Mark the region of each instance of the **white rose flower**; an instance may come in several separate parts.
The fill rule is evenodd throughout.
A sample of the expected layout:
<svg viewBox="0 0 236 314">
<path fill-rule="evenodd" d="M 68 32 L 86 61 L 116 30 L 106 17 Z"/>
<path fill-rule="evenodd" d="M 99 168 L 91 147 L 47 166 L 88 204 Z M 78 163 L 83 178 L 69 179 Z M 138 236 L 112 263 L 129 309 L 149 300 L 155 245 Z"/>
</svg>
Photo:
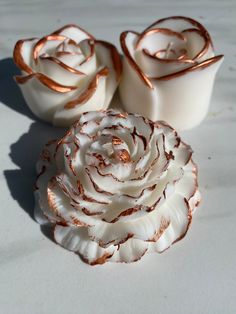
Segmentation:
<svg viewBox="0 0 236 314">
<path fill-rule="evenodd" d="M 67 25 L 51 34 L 40 39 L 36 38 L 20 40 L 16 43 L 14 51 L 14 60 L 16 64 L 22 71 L 22 76 L 16 76 L 15 78 L 21 89 L 27 104 L 35 115 L 44 120 L 52 123 L 58 126 L 69 126 L 78 119 L 79 115 L 85 111 L 101 110 L 107 108 L 114 94 L 119 82 L 121 71 L 121 63 L 119 54 L 115 46 L 105 41 L 97 40 L 91 35 L 76 25 Z"/>
<path fill-rule="evenodd" d="M 140 114 L 153 120 L 165 120 L 178 130 L 188 129 L 194 127 L 202 121 L 207 113 L 215 77 L 217 71 L 223 60 L 223 55 L 215 56 L 211 39 L 209 33 L 199 22 L 187 17 L 175 16 L 162 19 L 154 23 L 140 34 L 136 32 L 130 31 L 123 32 L 120 39 L 124 56 L 122 77 L 119 90 L 125 109 L 130 112 L 135 112 Z"/>
<path fill-rule="evenodd" d="M 197 179 L 197 168 L 192 159 L 192 152 L 190 147 L 182 142 L 175 130 L 163 122 L 153 122 L 138 115 L 120 113 L 116 111 L 91 112 L 83 114 L 62 139 L 50 142 L 45 147 L 37 166 L 38 175 L 35 187 L 35 196 L 36 200 L 35 215 L 37 221 L 42 224 L 49 223 L 54 227 L 54 233 L 55 241 L 67 249 L 79 254 L 88 263 L 92 265 L 105 263 L 106 261 L 125 262 L 133 262 L 138 260 L 147 252 L 162 252 L 185 235 L 191 222 L 193 212 L 200 200 Z"/>
</svg>

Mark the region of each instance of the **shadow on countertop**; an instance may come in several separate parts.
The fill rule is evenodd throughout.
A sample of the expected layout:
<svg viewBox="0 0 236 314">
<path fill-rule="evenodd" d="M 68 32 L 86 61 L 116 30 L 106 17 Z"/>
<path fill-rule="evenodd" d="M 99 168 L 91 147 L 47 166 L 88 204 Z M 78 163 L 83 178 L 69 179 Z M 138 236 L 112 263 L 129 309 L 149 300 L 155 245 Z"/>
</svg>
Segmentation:
<svg viewBox="0 0 236 314">
<path fill-rule="evenodd" d="M 33 122 L 30 126 L 29 131 L 21 136 L 17 141 L 10 146 L 10 151 L 9 156 L 12 161 L 19 169 L 9 170 L 5 170 L 4 173 L 9 190 L 13 199 L 17 201 L 20 207 L 34 220 L 34 201 L 33 188 L 36 177 L 36 171 L 35 169 L 38 158 L 43 147 L 49 140 L 58 138 L 65 133 L 65 129 L 59 129 L 42 122 Z M 42 233 L 50 239 L 52 239 L 51 228 L 45 226 L 41 226 Z"/>
<path fill-rule="evenodd" d="M 34 203 L 33 188 L 36 176 L 36 163 L 43 147 L 49 140 L 57 138 L 61 136 L 65 133 L 65 129 L 53 127 L 49 124 L 42 122 L 33 115 L 26 104 L 19 88 L 15 82 L 13 77 L 20 74 L 20 72 L 14 63 L 12 58 L 7 58 L 0 61 L 0 102 L 4 105 L 17 112 L 28 117 L 33 121 L 29 128 L 28 132 L 20 136 L 16 142 L 11 144 L 10 149 L 9 157 L 18 169 L 10 170 L 4 170 L 4 174 L 10 192 L 13 199 L 17 201 L 20 207 L 34 220 Z M 42 227 L 41 229 L 44 235 L 51 239 L 51 231 L 46 227 Z"/>
<path fill-rule="evenodd" d="M 1 85 L 0 92 L 0 102 L 11 109 L 20 113 L 28 117 L 33 120 L 37 120 L 37 119 L 31 112 L 26 104 L 22 95 L 20 89 L 14 80 L 14 76 L 17 75 L 21 75 L 20 71 L 14 63 L 13 59 L 11 58 L 5 58 L 7 59 L 0 60 L 0 87 Z"/>
</svg>

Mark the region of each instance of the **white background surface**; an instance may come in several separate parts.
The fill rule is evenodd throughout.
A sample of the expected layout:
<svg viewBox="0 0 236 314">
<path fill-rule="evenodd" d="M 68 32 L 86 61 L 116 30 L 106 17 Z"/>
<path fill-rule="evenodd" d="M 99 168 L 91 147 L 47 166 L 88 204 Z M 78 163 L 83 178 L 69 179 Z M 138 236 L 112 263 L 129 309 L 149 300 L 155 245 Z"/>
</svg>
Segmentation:
<svg viewBox="0 0 236 314">
<path fill-rule="evenodd" d="M 236 41 L 235 37 L 236 15 L 236 0 L 214 1 L 159 1 L 130 0 L 124 1 L 108 1 L 0 0 L 0 161 L 0 314 L 24 313 L 29 314 L 60 313 L 137 314 L 146 313 L 236 314 L 236 124 L 235 83 L 236 73 Z M 157 19 L 172 15 L 186 15 L 197 19 L 204 24 L 212 35 L 216 51 L 227 56 L 218 74 L 209 114 L 206 120 L 198 127 L 182 134 L 183 139 L 193 147 L 196 161 L 199 165 L 200 183 L 203 201 L 194 217 L 192 226 L 185 239 L 161 255 L 147 255 L 140 262 L 129 265 L 108 263 L 102 266 L 91 267 L 83 263 L 79 257 L 54 244 L 48 237 L 47 231 L 41 231 L 39 226 L 32 218 L 33 203 L 32 188 L 35 176 L 34 165 L 43 143 L 63 132 L 36 120 L 26 107 L 18 88 L 12 79 L 12 75 L 18 73 L 11 59 L 13 46 L 18 39 L 47 34 L 67 23 L 77 23 L 99 38 L 111 41 L 119 46 L 118 38 L 121 31 L 128 29 L 140 31 Z"/>
</svg>

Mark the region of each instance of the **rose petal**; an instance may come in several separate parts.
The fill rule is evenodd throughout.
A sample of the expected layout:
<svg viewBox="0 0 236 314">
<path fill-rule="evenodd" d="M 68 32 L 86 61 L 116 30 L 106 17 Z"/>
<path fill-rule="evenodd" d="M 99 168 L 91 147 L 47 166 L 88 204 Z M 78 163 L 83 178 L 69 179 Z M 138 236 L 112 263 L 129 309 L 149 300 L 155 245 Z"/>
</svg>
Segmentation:
<svg viewBox="0 0 236 314">
<path fill-rule="evenodd" d="M 47 144 L 42 153 L 39 161 L 37 164 L 37 172 L 38 174 L 35 185 L 35 193 L 34 191 L 35 199 L 35 206 L 34 213 L 36 221 L 42 224 L 53 222 L 59 222 L 60 220 L 50 209 L 48 204 L 47 197 L 47 186 L 49 181 L 54 174 L 56 170 L 56 166 L 55 164 L 53 155 L 57 144 L 54 140 L 51 143 Z M 45 158 L 45 151 L 47 151 L 47 158 Z"/>
<path fill-rule="evenodd" d="M 208 39 L 209 37 L 209 39 L 211 43 L 211 39 L 209 34 L 203 25 L 198 22 L 195 20 L 188 17 L 180 16 L 173 16 L 169 17 L 158 20 L 148 27 L 145 31 L 155 28 L 165 28 L 169 29 L 174 30 L 177 32 L 181 32 L 189 28 L 193 28 L 193 27 L 200 30 L 201 32 L 205 34 Z"/>
<path fill-rule="evenodd" d="M 70 86 L 62 85 L 50 79 L 42 74 L 35 73 L 27 77 L 16 77 L 16 80 L 20 87 L 26 101 L 33 113 L 44 120 L 48 121 L 52 121 L 54 114 L 58 107 L 58 104 L 63 104 L 71 97 L 76 94 L 77 86 Z"/>
<path fill-rule="evenodd" d="M 137 261 L 142 258 L 147 251 L 149 246 L 149 243 L 141 240 L 133 239 L 129 239 L 129 240 L 119 246 L 118 250 L 115 251 L 113 255 L 109 260 L 109 261 L 122 262 L 129 263 Z"/>
<path fill-rule="evenodd" d="M 141 51 L 137 51 L 136 56 L 136 60 L 139 65 L 145 73 L 146 75 L 150 77 L 154 76 L 159 77 L 170 74 L 174 73 L 181 70 L 189 68 L 190 66 L 194 64 L 194 61 L 188 60 L 179 60 L 169 59 L 164 59 L 158 58 L 154 56 L 146 49 L 145 49 Z"/>
<path fill-rule="evenodd" d="M 145 117 L 154 118 L 155 120 L 158 115 L 159 109 L 158 105 L 160 101 L 160 99 L 158 95 L 154 89 L 150 89 L 140 78 L 126 59 L 125 57 L 123 60 L 123 73 L 119 87 L 119 91 L 122 103 L 125 104 L 125 107 L 128 112 L 138 112 Z M 135 107 L 134 104 L 134 96 L 135 94 Z"/>
<path fill-rule="evenodd" d="M 56 214 L 57 217 L 59 217 L 61 222 L 67 221 L 67 225 L 74 226 L 88 226 L 93 224 L 95 218 L 86 215 L 80 211 L 76 210 L 72 205 L 71 203 L 71 199 L 66 195 L 54 178 L 52 178 L 48 185 L 47 192 L 48 203 L 51 211 Z"/>
<path fill-rule="evenodd" d="M 141 80 L 147 87 L 152 88 L 152 84 L 148 78 L 137 64 L 135 60 L 135 46 L 138 40 L 138 35 L 140 34 L 133 32 L 128 31 L 121 33 L 120 40 L 121 46 L 125 56 L 128 60 L 124 60 L 124 64 L 122 65 L 126 67 L 126 61 L 128 61 L 129 65 L 131 68 L 131 70 L 134 70 Z M 124 71 L 122 77 L 125 78 L 125 76 Z M 121 82 L 122 83 L 123 79 Z"/>
<path fill-rule="evenodd" d="M 36 67 L 37 65 L 39 56 L 42 55 L 46 54 L 56 49 L 56 47 L 60 44 L 66 39 L 64 36 L 56 35 L 48 35 L 38 40 L 36 44 L 34 45 L 32 55 L 33 53 L 33 57 Z M 37 70 L 37 67 L 36 68 Z"/>
<path fill-rule="evenodd" d="M 158 96 L 161 100 L 162 105 L 159 106 L 159 110 L 154 117 L 152 111 L 145 113 L 155 120 L 158 119 L 166 121 L 166 120 L 178 130 L 191 128 L 199 124 L 208 111 L 209 101 L 212 91 L 215 75 L 223 60 L 223 56 L 216 56 L 186 70 L 181 71 L 174 74 L 165 76 L 161 78 L 152 78 L 152 82 L 156 89 Z M 191 104 L 190 106 L 189 100 L 191 100 Z"/>
<path fill-rule="evenodd" d="M 175 32 L 171 30 L 163 28 L 153 28 L 153 29 L 145 31 L 140 35 L 135 45 L 136 51 L 135 50 L 135 55 L 136 57 L 136 52 L 144 49 L 148 49 L 151 54 L 154 54 L 159 51 L 163 49 L 166 49 L 170 43 L 175 47 L 177 46 L 179 50 L 184 49 L 185 47 L 186 42 L 184 36 L 180 33 Z"/>
<path fill-rule="evenodd" d="M 199 62 L 206 60 L 213 57 L 214 53 L 213 48 L 205 34 L 200 31 L 196 29 L 187 29 L 182 32 L 186 39 L 187 51 L 188 58 L 191 59 L 197 60 Z"/>
<path fill-rule="evenodd" d="M 93 40 L 85 40 L 81 42 L 80 43 L 80 47 L 84 55 L 84 58 L 76 68 L 81 71 L 87 74 L 87 75 L 94 74 L 100 66 L 97 62 L 97 58 L 95 53 L 95 49 L 94 45 L 95 45 Z M 101 66 L 104 66 L 106 64 L 101 64 Z"/>
<path fill-rule="evenodd" d="M 107 42 L 103 41 L 96 41 L 95 44 L 95 48 L 96 54 L 99 64 L 106 65 L 109 69 L 109 74 L 108 78 L 106 82 L 106 96 L 104 108 L 105 106 L 105 108 L 109 105 L 112 98 L 114 94 L 115 89 L 117 88 L 121 73 L 121 62 L 120 57 L 117 50 L 116 49 L 113 45 Z"/>
<path fill-rule="evenodd" d="M 81 114 L 85 111 L 99 110 L 104 109 L 105 94 L 106 86 L 106 80 L 107 74 L 100 71 L 100 74 L 96 75 L 94 83 L 93 82 L 88 85 L 84 91 L 80 91 L 79 95 L 62 107 L 57 109 L 53 119 L 53 124 L 59 126 L 65 126 L 72 123 L 76 121 Z"/>
<path fill-rule="evenodd" d="M 92 241 L 88 238 L 87 229 L 82 227 L 80 228 L 65 227 L 57 225 L 54 231 L 54 237 L 57 243 L 69 250 L 77 253 L 81 255 L 83 259 L 87 261 L 90 265 L 102 264 L 113 255 L 116 249 L 114 246 L 108 247 L 110 248 L 105 249 L 99 246 L 96 242 Z"/>
<path fill-rule="evenodd" d="M 78 43 L 83 40 L 86 39 L 93 39 L 93 36 L 83 29 L 73 24 L 69 24 L 59 29 L 52 34 L 62 35 L 71 39 Z"/>
<path fill-rule="evenodd" d="M 29 74 L 33 73 L 33 71 L 32 67 L 34 67 L 34 65 L 32 62 L 32 54 L 33 48 L 38 39 L 34 38 L 30 39 L 24 40 L 20 40 L 16 43 L 13 54 L 14 61 L 19 68 L 20 68 L 23 73 L 27 73 Z"/>
<path fill-rule="evenodd" d="M 55 51 L 57 52 L 53 53 L 53 57 L 57 58 L 57 59 L 66 64 L 66 65 L 75 69 L 78 70 L 79 66 L 78 65 L 84 60 L 84 56 L 81 52 L 81 54 L 68 52 L 64 51 L 66 52 Z"/>
<path fill-rule="evenodd" d="M 85 85 L 87 81 L 87 77 L 84 73 L 77 70 L 68 66 L 57 59 L 52 57 L 43 56 L 39 58 L 38 67 L 39 71 L 54 80 L 61 84 L 66 85 L 69 81 L 71 85 L 78 86 L 81 88 Z"/>
<path fill-rule="evenodd" d="M 167 202 L 162 206 L 165 206 L 167 212 L 169 212 L 170 218 L 170 223 L 165 231 L 162 235 L 157 242 L 150 243 L 150 249 L 158 252 L 162 252 L 168 248 L 172 244 L 177 241 L 181 238 L 185 236 L 191 222 L 192 216 L 187 201 L 181 197 L 177 194 L 171 198 L 167 200 Z"/>
</svg>

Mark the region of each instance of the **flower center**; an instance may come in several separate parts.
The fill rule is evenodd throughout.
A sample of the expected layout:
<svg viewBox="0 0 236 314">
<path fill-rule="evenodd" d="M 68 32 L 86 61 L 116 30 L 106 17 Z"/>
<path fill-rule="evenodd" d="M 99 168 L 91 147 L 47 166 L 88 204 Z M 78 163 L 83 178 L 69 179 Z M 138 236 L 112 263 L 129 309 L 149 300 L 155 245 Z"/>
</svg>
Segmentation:
<svg viewBox="0 0 236 314">
<path fill-rule="evenodd" d="M 131 158 L 128 145 L 120 138 L 116 136 L 109 134 L 103 134 L 98 140 L 92 143 L 88 150 L 86 154 L 87 164 L 92 165 L 98 166 L 100 168 L 105 168 L 111 166 L 128 164 L 131 160 Z"/>
<path fill-rule="evenodd" d="M 186 59 L 187 57 L 187 50 L 182 47 L 176 46 L 175 46 L 173 42 L 169 42 L 166 48 L 167 49 L 162 49 L 155 52 L 154 54 L 157 58 L 162 59 L 172 60 L 174 59 L 179 60 Z"/>
</svg>

